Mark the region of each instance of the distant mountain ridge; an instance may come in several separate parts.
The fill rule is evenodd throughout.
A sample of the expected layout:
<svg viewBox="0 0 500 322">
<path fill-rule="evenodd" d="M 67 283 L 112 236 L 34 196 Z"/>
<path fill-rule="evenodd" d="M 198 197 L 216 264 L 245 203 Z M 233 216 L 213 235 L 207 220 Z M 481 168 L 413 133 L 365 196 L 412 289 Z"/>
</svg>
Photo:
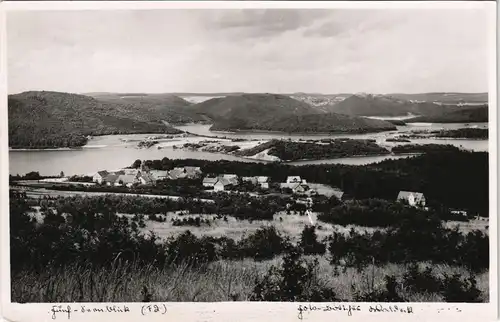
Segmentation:
<svg viewBox="0 0 500 322">
<path fill-rule="evenodd" d="M 274 94 L 243 94 L 245 95 L 210 99 L 190 107 L 194 112 L 208 116 L 213 120 L 214 124 L 211 129 L 222 131 L 247 130 L 277 131 L 295 133 L 306 133 L 323 132 L 327 133 L 340 132 L 350 132 L 363 133 L 397 129 L 394 125 L 388 122 L 357 117 L 327 113 L 307 104 L 284 95 Z"/>
<path fill-rule="evenodd" d="M 350 115 L 367 116 L 395 116 L 418 115 L 434 116 L 449 113 L 469 107 L 458 104 L 443 104 L 435 102 L 428 102 L 412 101 L 385 95 L 361 94 L 355 94 L 333 105 L 327 107 L 327 110 L 332 112 Z"/>
</svg>

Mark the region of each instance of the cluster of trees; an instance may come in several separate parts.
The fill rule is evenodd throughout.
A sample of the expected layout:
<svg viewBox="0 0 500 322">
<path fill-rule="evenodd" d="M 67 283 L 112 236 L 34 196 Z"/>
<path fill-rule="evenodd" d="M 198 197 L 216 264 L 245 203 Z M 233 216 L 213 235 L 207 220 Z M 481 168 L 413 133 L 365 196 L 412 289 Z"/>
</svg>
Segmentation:
<svg viewBox="0 0 500 322">
<path fill-rule="evenodd" d="M 29 172 L 23 175 L 18 175 L 20 174 L 14 175 L 9 175 L 9 182 L 12 182 L 22 180 L 40 180 L 48 177 L 41 176 L 38 171 L 31 171 L 33 172 Z"/>
<path fill-rule="evenodd" d="M 488 134 L 489 130 L 487 129 L 469 128 L 460 128 L 462 129 L 449 130 L 445 130 L 430 132 L 433 134 L 437 137 L 452 138 L 458 138 L 481 139 L 488 139 Z"/>
<path fill-rule="evenodd" d="M 397 225 L 391 227 L 384 231 L 377 231 L 373 233 L 359 233 L 351 230 L 348 236 L 337 233 L 330 236 L 328 249 L 331 256 L 332 265 L 345 261 L 346 265 L 361 268 L 373 261 L 377 264 L 388 263 L 408 263 L 420 261 L 429 261 L 433 263 L 441 263 L 465 267 L 475 272 L 481 272 L 487 270 L 489 266 L 489 236 L 481 231 L 473 231 L 465 235 L 456 229 L 447 229 L 442 227 L 441 222 L 431 217 L 418 216 L 411 218 L 405 218 Z"/>
<path fill-rule="evenodd" d="M 350 200 L 335 205 L 335 196 L 329 200 L 330 208 L 324 207 L 322 203 L 314 207 L 318 210 L 322 210 L 322 214 L 319 214 L 318 219 L 324 222 L 342 225 L 347 225 L 351 224 L 372 227 L 387 227 L 396 225 L 402 220 L 416 216 L 422 216 L 435 217 L 441 220 L 469 221 L 467 217 L 457 214 L 453 214 L 450 210 L 443 207 L 430 209 L 426 210 L 410 207 L 401 202 L 396 202 L 379 199 L 372 199 Z"/>
<path fill-rule="evenodd" d="M 271 196 L 263 198 L 252 197 L 246 194 L 229 194 L 221 192 L 213 195 L 213 202 L 208 202 L 192 198 L 180 198 L 175 200 L 171 199 L 121 195 L 111 195 L 88 197 L 79 196 L 69 197 L 46 198 L 30 200 L 30 206 L 40 206 L 43 211 L 53 209 L 58 213 L 67 213 L 71 214 L 81 212 L 94 212 L 98 213 L 103 212 L 153 215 L 158 214 L 166 214 L 167 212 L 184 211 L 189 213 L 208 214 L 217 214 L 221 216 L 232 216 L 238 219 L 259 220 L 272 220 L 275 213 L 286 209 L 286 205 L 295 203 L 290 199 L 277 196 Z"/>
<path fill-rule="evenodd" d="M 189 226 L 200 227 L 203 225 L 210 226 L 211 224 L 209 218 L 203 219 L 199 216 L 195 216 L 197 217 L 190 217 L 181 219 L 179 218 L 173 218 L 172 221 L 172 225 L 175 226 Z"/>
<path fill-rule="evenodd" d="M 459 148 L 452 145 L 432 144 L 408 144 L 406 145 L 399 145 L 392 148 L 393 153 L 401 154 L 406 153 L 419 153 L 438 152 L 457 151 L 461 150 Z"/>
<path fill-rule="evenodd" d="M 71 182 L 93 182 L 93 177 L 91 176 L 80 176 L 74 175 L 67 179 Z"/>
<path fill-rule="evenodd" d="M 322 144 L 302 142 L 296 142 L 280 140 L 275 142 L 267 154 L 278 157 L 281 160 L 291 161 L 309 159 L 323 159 L 347 157 L 351 156 L 388 154 L 390 152 L 386 149 L 369 140 L 337 139 L 329 143 L 322 143 Z"/>
<path fill-rule="evenodd" d="M 200 166 L 204 173 L 232 173 L 242 176 L 269 176 L 272 181 L 284 182 L 288 176 L 300 176 L 310 182 L 321 183 L 340 188 L 350 197 L 357 199 L 378 198 L 388 200 L 395 200 L 400 190 L 423 192 L 429 204 L 440 204 L 450 208 L 463 209 L 471 213 L 478 213 L 483 216 L 488 216 L 489 194 L 489 179 L 488 152 L 471 152 L 445 149 L 444 151 L 428 152 L 420 156 L 396 160 L 387 160 L 378 163 L 362 166 L 341 165 L 337 164 L 294 166 L 276 163 L 257 163 L 226 161 L 215 161 L 187 159 L 183 160 L 173 160 L 166 158 L 160 160 L 146 161 L 146 165 L 153 169 L 169 170 L 176 166 Z"/>
<path fill-rule="evenodd" d="M 425 115 L 407 120 L 405 121 L 410 122 L 418 122 L 441 123 L 460 123 L 483 122 L 489 122 L 488 109 L 488 103 L 480 106 L 461 108 L 457 110 L 456 107 L 453 107 L 454 110 L 449 110 L 448 112 L 436 115 Z"/>
</svg>

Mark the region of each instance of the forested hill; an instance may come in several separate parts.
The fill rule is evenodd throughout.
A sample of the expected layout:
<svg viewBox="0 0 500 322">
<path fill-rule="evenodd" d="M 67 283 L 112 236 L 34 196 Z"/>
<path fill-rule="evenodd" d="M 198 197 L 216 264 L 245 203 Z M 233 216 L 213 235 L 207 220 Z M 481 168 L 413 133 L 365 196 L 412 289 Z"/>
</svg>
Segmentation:
<svg viewBox="0 0 500 322">
<path fill-rule="evenodd" d="M 301 102 L 284 95 L 272 94 L 243 94 L 243 95 L 214 98 L 197 104 L 190 108 L 197 113 L 206 115 L 216 121 L 222 119 L 243 119 L 250 125 L 263 121 L 277 118 L 289 115 L 301 115 L 319 113 L 318 111 L 306 103 Z"/>
<path fill-rule="evenodd" d="M 472 107 L 465 109 L 454 111 L 440 115 L 430 116 L 423 116 L 414 118 L 406 121 L 409 122 L 420 122 L 443 123 L 461 123 L 484 122 L 488 122 L 488 106 L 481 106 L 479 107 Z"/>
<path fill-rule="evenodd" d="M 420 102 L 401 99 L 385 95 L 357 94 L 349 97 L 329 107 L 329 111 L 336 113 L 352 115 L 375 116 L 402 116 L 410 114 L 419 115 L 426 115 L 428 116 L 439 115 L 459 110 L 461 108 L 455 105 L 443 105 L 431 102 Z"/>
<path fill-rule="evenodd" d="M 87 141 L 86 136 L 93 135 L 136 133 L 178 133 L 179 131 L 162 123 L 162 119 L 153 113 L 146 113 L 139 109 L 129 108 L 120 104 L 100 101 L 88 96 L 67 93 L 43 91 L 32 91 L 8 96 L 9 148 L 54 148 L 83 146 Z"/>
<path fill-rule="evenodd" d="M 216 98 L 197 104 L 189 108 L 198 113 L 209 117 L 215 122 L 211 130 L 258 130 L 302 133 L 311 132 L 347 132 L 362 133 L 396 129 L 394 125 L 387 122 L 325 112 L 313 107 L 308 104 L 283 95 L 271 94 L 245 94 L 245 95 Z"/>
<path fill-rule="evenodd" d="M 149 116 L 152 120 L 156 119 L 160 119 L 172 124 L 181 124 L 193 122 L 201 122 L 205 120 L 204 118 L 190 111 L 185 108 L 193 104 L 180 97 L 170 94 L 158 94 L 136 93 L 91 93 L 87 95 L 93 97 L 102 102 L 119 104 L 120 108 L 126 111 L 136 111 L 140 110 L 142 115 Z"/>
<path fill-rule="evenodd" d="M 333 113 L 326 113 L 324 114 L 312 114 L 300 116 L 285 116 L 272 121 L 264 122 L 260 125 L 261 129 L 294 133 L 368 133 L 396 130 L 396 126 L 390 122 L 379 120 Z"/>
</svg>

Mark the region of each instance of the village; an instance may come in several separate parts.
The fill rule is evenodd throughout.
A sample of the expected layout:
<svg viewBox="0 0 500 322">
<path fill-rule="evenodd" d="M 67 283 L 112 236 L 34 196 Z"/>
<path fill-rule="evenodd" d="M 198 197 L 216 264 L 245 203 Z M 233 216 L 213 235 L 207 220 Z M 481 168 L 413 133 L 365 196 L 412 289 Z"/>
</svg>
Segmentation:
<svg viewBox="0 0 500 322">
<path fill-rule="evenodd" d="M 333 196 L 340 200 L 345 200 L 345 194 L 341 189 L 323 184 L 310 182 L 299 176 L 288 176 L 284 182 L 273 182 L 269 176 L 239 176 L 235 174 L 204 174 L 201 168 L 192 166 L 175 167 L 170 170 L 159 170 L 149 169 L 142 161 L 140 166 L 136 168 L 125 168 L 113 171 L 103 170 L 97 171 L 92 177 L 78 176 L 68 177 L 62 176 L 55 178 L 47 178 L 37 181 L 42 184 L 56 184 L 60 186 L 72 186 L 115 187 L 125 187 L 131 190 L 135 187 L 155 186 L 160 182 L 171 180 L 198 180 L 203 187 L 204 191 L 209 193 L 228 192 L 248 193 L 254 196 L 277 195 L 288 195 L 294 197 L 295 202 L 306 205 L 308 210 L 312 207 L 315 196 L 323 196 L 329 198 Z M 400 191 L 394 201 L 405 203 L 410 206 L 426 210 L 426 199 L 423 193 L 411 191 Z M 455 214 L 467 216 L 467 212 L 460 210 L 450 210 Z"/>
</svg>

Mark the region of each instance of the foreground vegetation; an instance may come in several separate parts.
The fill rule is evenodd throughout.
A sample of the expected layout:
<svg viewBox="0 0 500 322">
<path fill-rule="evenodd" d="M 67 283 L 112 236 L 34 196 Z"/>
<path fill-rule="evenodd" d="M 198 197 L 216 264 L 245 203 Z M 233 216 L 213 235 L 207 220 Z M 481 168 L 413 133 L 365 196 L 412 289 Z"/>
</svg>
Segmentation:
<svg viewBox="0 0 500 322">
<path fill-rule="evenodd" d="M 21 193 L 12 192 L 10 204 L 11 240 L 12 297 L 14 301 L 150 301 L 154 300 L 187 301 L 245 300 L 360 301 L 459 301 L 478 302 L 487 300 L 488 235 L 477 231 L 464 234 L 455 229 L 445 229 L 436 215 L 407 207 L 399 220 L 385 230 L 372 233 L 351 231 L 347 234 L 332 233 L 326 238 L 318 238 L 316 226 L 305 226 L 296 242 L 282 234 L 271 224 L 238 238 L 203 236 L 198 237 L 189 231 L 162 240 L 153 232 L 144 235 L 143 229 L 147 220 L 161 221 L 155 213 L 162 207 L 164 211 L 175 210 L 182 204 L 170 201 L 110 197 L 88 198 L 68 198 L 29 200 Z M 34 220 L 32 215 L 34 205 L 41 206 L 42 219 Z M 117 216 L 122 210 L 135 216 Z M 415 240 L 425 241 L 425 245 L 415 244 Z M 324 209 L 335 200 L 324 203 Z M 147 212 L 149 201 L 149 216 L 140 215 Z M 435 270 L 423 269 L 431 265 Z"/>
</svg>

